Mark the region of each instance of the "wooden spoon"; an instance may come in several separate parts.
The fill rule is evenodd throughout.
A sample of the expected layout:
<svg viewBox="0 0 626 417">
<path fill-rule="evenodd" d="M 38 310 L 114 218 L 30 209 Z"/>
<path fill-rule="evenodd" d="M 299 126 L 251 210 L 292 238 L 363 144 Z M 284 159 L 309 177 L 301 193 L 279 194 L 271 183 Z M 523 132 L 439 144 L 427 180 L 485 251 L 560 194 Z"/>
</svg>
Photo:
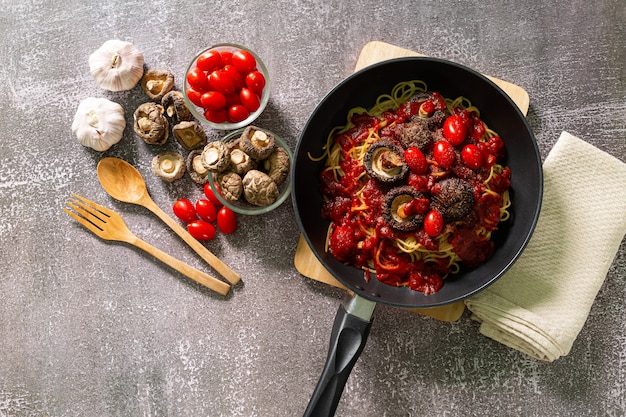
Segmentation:
<svg viewBox="0 0 626 417">
<path fill-rule="evenodd" d="M 139 205 L 148 209 L 164 222 L 199 255 L 220 274 L 232 284 L 236 285 L 241 279 L 239 275 L 231 269 L 192 236 L 172 218 L 159 208 L 149 195 L 145 181 L 140 172 L 129 163 L 119 158 L 108 157 L 103 159 L 98 163 L 97 170 L 98 179 L 105 191 L 112 197 L 120 201 Z"/>
</svg>

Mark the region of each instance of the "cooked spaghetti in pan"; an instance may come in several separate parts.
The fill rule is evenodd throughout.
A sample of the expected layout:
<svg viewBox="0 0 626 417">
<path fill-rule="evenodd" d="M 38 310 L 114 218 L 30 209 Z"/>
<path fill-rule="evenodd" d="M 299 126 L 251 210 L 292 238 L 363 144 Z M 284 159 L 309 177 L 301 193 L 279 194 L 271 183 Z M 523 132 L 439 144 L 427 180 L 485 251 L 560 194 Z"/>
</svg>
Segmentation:
<svg viewBox="0 0 626 417">
<path fill-rule="evenodd" d="M 371 109 L 355 108 L 348 113 L 345 125 L 335 127 L 330 133 L 319 160 L 325 160 L 325 167 L 320 174 L 321 190 L 323 197 L 322 215 L 330 221 L 326 249 L 338 260 L 365 270 L 365 280 L 375 278 L 389 285 L 404 286 L 426 294 L 435 293 L 441 288 L 447 275 L 458 273 L 462 268 L 474 268 L 485 262 L 495 249 L 491 236 L 501 222 L 509 218 L 510 199 L 509 194 L 511 171 L 504 163 L 505 150 L 502 139 L 481 120 L 480 112 L 466 97 L 446 98 L 435 91 L 430 91 L 424 81 L 414 80 L 397 84 L 390 93 L 380 96 Z"/>
</svg>

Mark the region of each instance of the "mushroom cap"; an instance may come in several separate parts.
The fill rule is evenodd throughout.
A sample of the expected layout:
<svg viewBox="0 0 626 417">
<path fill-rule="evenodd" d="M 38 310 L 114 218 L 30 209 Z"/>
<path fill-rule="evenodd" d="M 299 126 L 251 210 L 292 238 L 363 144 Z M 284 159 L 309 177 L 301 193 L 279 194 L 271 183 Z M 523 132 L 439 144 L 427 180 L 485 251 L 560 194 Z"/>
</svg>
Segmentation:
<svg viewBox="0 0 626 417">
<path fill-rule="evenodd" d="M 186 161 L 187 172 L 188 172 L 192 180 L 196 183 L 202 185 L 206 184 L 208 181 L 208 171 L 202 162 L 201 155 L 202 151 L 197 149 L 191 151 L 188 155 Z"/>
<path fill-rule="evenodd" d="M 165 94 L 161 100 L 161 104 L 164 109 L 165 115 L 171 119 L 173 125 L 175 125 L 182 121 L 191 121 L 195 120 L 194 117 L 187 106 L 183 95 L 181 91 L 172 90 Z"/>
<path fill-rule="evenodd" d="M 268 175 L 277 185 L 281 185 L 285 181 L 289 174 L 290 170 L 290 161 L 288 153 L 281 146 L 277 146 L 274 151 L 270 154 L 268 158 L 263 161 L 264 170 Z"/>
<path fill-rule="evenodd" d="M 153 102 L 147 102 L 140 105 L 133 114 L 134 123 L 133 128 L 137 135 L 148 144 L 157 145 L 161 145 L 165 143 L 169 136 L 169 124 L 163 113 L 164 110 L 162 106 Z"/>
<path fill-rule="evenodd" d="M 165 94 L 166 94 L 174 87 L 174 76 L 171 71 L 163 70 L 154 70 L 152 69 L 145 72 L 141 80 L 141 84 L 144 91 L 149 98 L 153 100 L 161 100 Z"/>
<path fill-rule="evenodd" d="M 410 231 L 418 229 L 423 223 L 425 217 L 423 213 L 416 212 L 406 213 L 404 210 L 407 204 L 416 199 L 425 199 L 424 195 L 411 186 L 406 185 L 393 188 L 385 195 L 383 202 L 383 216 L 388 225 L 397 230 L 404 231 Z"/>
<path fill-rule="evenodd" d="M 173 151 L 166 151 L 155 155 L 152 161 L 151 167 L 155 175 L 169 182 L 171 182 L 182 177 L 186 170 L 185 160 L 181 154 Z"/>
<path fill-rule="evenodd" d="M 457 178 L 451 178 L 443 180 L 435 185 L 432 190 L 432 206 L 440 212 L 446 221 L 453 221 L 460 220 L 471 212 L 474 202 L 474 195 L 472 187 L 467 181 Z"/>
<path fill-rule="evenodd" d="M 257 170 L 250 170 L 245 175 L 243 179 L 243 191 L 245 199 L 251 204 L 259 206 L 267 206 L 275 202 L 278 198 L 280 193 L 276 184 L 267 174 Z"/>
<path fill-rule="evenodd" d="M 403 158 L 404 150 L 399 146 L 387 140 L 380 140 L 370 145 L 364 156 L 364 165 L 367 172 L 371 177 L 383 183 L 390 184 L 400 181 L 408 174 L 408 166 Z"/>
<path fill-rule="evenodd" d="M 202 162 L 209 171 L 217 173 L 223 172 L 230 166 L 230 149 L 224 142 L 218 141 L 211 141 L 203 148 L 202 155 Z"/>
<path fill-rule="evenodd" d="M 267 158 L 274 150 L 276 146 L 274 135 L 267 131 L 254 126 L 248 126 L 243 132 L 239 140 L 239 147 L 252 158 L 259 160 Z"/>
<path fill-rule="evenodd" d="M 207 134 L 199 123 L 195 121 L 182 121 L 172 127 L 172 132 L 178 143 L 184 148 L 189 151 L 200 148 L 206 145 L 208 141 Z"/>
</svg>

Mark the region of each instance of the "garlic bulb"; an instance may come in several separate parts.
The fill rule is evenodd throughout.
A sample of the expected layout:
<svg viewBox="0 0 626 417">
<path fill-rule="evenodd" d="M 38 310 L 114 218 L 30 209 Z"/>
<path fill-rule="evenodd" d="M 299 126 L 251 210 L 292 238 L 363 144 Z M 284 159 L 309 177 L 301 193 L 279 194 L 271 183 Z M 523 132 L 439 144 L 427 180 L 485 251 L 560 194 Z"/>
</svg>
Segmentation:
<svg viewBox="0 0 626 417">
<path fill-rule="evenodd" d="M 90 55 L 89 60 L 90 72 L 100 87 L 106 90 L 113 91 L 119 91 L 130 90 L 141 80 L 144 70 L 144 58 L 142 53 L 132 44 L 128 42 L 115 39 L 107 41 L 98 49 Z"/>
<path fill-rule="evenodd" d="M 76 136 L 79 142 L 84 146 L 92 148 L 98 151 L 105 151 L 121 140 L 126 123 L 122 106 L 105 98 L 96 98 L 90 97 L 81 101 L 79 105 L 72 124 L 72 131 Z"/>
</svg>

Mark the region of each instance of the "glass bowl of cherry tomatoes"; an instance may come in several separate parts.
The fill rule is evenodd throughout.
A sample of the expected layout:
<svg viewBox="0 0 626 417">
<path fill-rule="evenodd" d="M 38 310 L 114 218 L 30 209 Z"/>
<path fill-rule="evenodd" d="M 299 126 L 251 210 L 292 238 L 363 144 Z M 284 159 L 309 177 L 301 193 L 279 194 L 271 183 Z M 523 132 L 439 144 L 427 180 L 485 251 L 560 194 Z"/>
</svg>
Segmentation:
<svg viewBox="0 0 626 417">
<path fill-rule="evenodd" d="M 270 85 L 269 74 L 265 65 L 258 55 L 244 46 L 228 43 L 214 45 L 201 51 L 192 59 L 185 73 L 183 90 L 186 103 L 192 114 L 204 124 L 212 128 L 222 130 L 231 130 L 240 128 L 248 125 L 258 118 L 268 103 L 270 92 Z"/>
</svg>

